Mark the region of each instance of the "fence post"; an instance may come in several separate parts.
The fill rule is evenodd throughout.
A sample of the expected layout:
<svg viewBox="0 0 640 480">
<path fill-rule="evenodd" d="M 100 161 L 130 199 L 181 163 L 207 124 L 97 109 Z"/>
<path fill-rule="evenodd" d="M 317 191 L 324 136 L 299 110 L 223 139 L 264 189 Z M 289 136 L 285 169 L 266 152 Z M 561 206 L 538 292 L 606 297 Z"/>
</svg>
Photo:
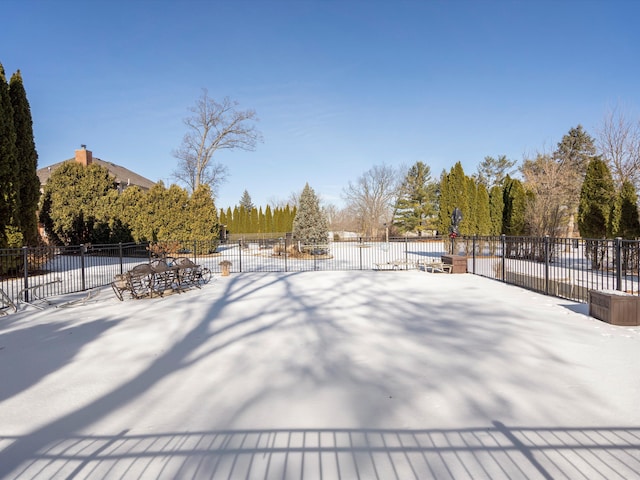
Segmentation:
<svg viewBox="0 0 640 480">
<path fill-rule="evenodd" d="M 29 292 L 28 288 L 29 286 L 28 263 L 28 249 L 27 245 L 22 247 L 23 259 L 23 278 L 24 298 L 25 302 L 29 302 Z"/>
<path fill-rule="evenodd" d="M 548 295 L 550 291 L 549 286 L 549 266 L 550 268 L 549 242 L 550 239 L 548 235 L 545 235 L 543 239 L 544 259 L 545 265 L 544 269 L 545 287 L 545 294 Z"/>
<path fill-rule="evenodd" d="M 243 244 L 242 240 L 238 240 L 239 261 L 239 271 L 241 274 L 242 270 L 242 244 Z"/>
<path fill-rule="evenodd" d="M 502 252 L 501 253 L 502 257 L 501 262 L 501 273 L 502 281 L 507 284 L 506 279 L 506 236 L 505 234 L 501 234 L 501 247 Z"/>
<path fill-rule="evenodd" d="M 362 237 L 359 237 L 360 248 L 358 249 L 359 251 L 359 269 L 362 270 L 363 268 L 362 252 L 363 250 L 363 241 Z"/>
<path fill-rule="evenodd" d="M 472 241 L 472 273 L 475 274 L 476 272 L 476 258 L 477 238 L 477 234 L 474 234 Z"/>
<path fill-rule="evenodd" d="M 404 238 L 405 248 L 405 256 L 404 260 L 406 265 L 408 265 L 404 268 L 409 269 L 408 264 L 408 244 L 407 237 L 406 234 Z"/>
<path fill-rule="evenodd" d="M 86 249 L 85 244 L 80 244 L 80 252 L 81 274 L 81 289 L 82 291 L 86 290 L 85 281 L 85 253 Z"/>
<path fill-rule="evenodd" d="M 123 274 L 123 247 L 122 242 L 119 242 L 119 252 L 120 270 L 119 274 Z"/>
<path fill-rule="evenodd" d="M 282 254 L 283 254 L 284 260 L 284 272 L 286 273 L 288 270 L 288 261 L 287 257 L 288 249 L 288 238 L 285 233 L 284 241 L 283 239 L 284 250 Z"/>
<path fill-rule="evenodd" d="M 622 237 L 616 237 L 614 242 L 615 248 L 615 270 L 616 286 L 616 290 L 621 291 L 622 289 L 622 257 L 621 253 L 622 249 Z"/>
</svg>

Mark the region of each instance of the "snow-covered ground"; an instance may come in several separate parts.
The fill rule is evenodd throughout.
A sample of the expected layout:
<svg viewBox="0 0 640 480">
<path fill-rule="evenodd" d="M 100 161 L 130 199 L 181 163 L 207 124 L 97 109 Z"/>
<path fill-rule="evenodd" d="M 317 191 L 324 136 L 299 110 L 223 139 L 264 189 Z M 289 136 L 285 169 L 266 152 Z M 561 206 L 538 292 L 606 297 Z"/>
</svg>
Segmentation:
<svg viewBox="0 0 640 480">
<path fill-rule="evenodd" d="M 196 290 L 159 298 L 119 302 L 109 288 L 84 305 L 38 311 L 28 306 L 0 320 L 0 478 L 22 479 L 81 478 L 347 479 L 506 478 L 640 478 L 640 327 L 613 327 L 587 316 L 586 305 L 541 295 L 474 275 L 450 275 L 412 271 L 365 271 L 231 274 Z"/>
</svg>

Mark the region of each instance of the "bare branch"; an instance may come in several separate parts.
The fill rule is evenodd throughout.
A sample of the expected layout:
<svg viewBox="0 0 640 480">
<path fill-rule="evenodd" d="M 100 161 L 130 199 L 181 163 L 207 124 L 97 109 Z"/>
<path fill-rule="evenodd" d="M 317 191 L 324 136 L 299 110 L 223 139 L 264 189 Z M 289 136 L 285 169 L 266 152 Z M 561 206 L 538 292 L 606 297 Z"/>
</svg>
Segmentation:
<svg viewBox="0 0 640 480">
<path fill-rule="evenodd" d="M 179 148 L 173 152 L 173 156 L 179 160 L 177 168 L 174 172 L 174 177 L 194 191 L 202 182 L 210 185 L 215 195 L 220 185 L 225 179 L 228 173 L 225 165 L 212 163 L 212 158 L 218 150 L 233 150 L 237 149 L 249 151 L 255 150 L 257 143 L 262 141 L 262 136 L 253 123 L 257 121 L 256 111 L 252 110 L 237 110 L 238 103 L 226 97 L 219 103 L 208 96 L 207 90 L 203 89 L 202 95 L 196 102 L 195 106 L 188 109 L 194 114 L 186 118 L 184 122 L 188 129 Z"/>
</svg>

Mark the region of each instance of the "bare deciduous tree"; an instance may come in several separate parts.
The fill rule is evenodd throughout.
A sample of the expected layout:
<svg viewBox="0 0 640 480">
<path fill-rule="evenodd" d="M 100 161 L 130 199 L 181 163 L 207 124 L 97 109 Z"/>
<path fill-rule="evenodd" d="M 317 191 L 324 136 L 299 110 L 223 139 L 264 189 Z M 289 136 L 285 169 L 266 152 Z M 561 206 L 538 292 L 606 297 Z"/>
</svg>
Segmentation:
<svg viewBox="0 0 640 480">
<path fill-rule="evenodd" d="M 548 235 L 552 237 L 558 237 L 568 225 L 571 215 L 571 211 L 569 207 L 572 182 L 572 177 L 567 175 L 564 167 L 550 156 L 543 154 L 538 154 L 536 158 L 525 160 L 522 165 L 521 170 L 526 190 L 530 193 L 527 197 L 525 215 L 528 231 L 531 235 L 538 236 Z"/>
<path fill-rule="evenodd" d="M 174 177 L 193 191 L 201 184 L 209 184 L 215 195 L 219 186 L 225 179 L 227 175 L 227 167 L 211 160 L 217 150 L 231 150 L 238 149 L 252 151 L 261 139 L 261 135 L 257 130 L 253 122 L 257 121 L 255 110 L 237 110 L 238 103 L 226 97 L 219 103 L 207 95 L 207 90 L 203 88 L 203 93 L 194 106 L 188 109 L 194 114 L 184 119 L 184 123 L 188 128 L 181 145 L 173 154 L 179 161 L 177 168 L 174 172 Z"/>
<path fill-rule="evenodd" d="M 597 133 L 597 145 L 599 151 L 607 163 L 619 189 L 625 180 L 634 184 L 636 188 L 640 187 L 640 121 L 632 122 L 621 108 L 615 107 L 608 112 L 601 127 Z"/>
<path fill-rule="evenodd" d="M 365 235 L 377 235 L 384 222 L 390 226 L 393 218 L 393 208 L 398 194 L 400 175 L 393 167 L 383 165 L 373 167 L 358 178 L 355 183 L 349 182 L 343 193 L 343 197 L 351 214 L 358 219 L 360 232 Z"/>
</svg>

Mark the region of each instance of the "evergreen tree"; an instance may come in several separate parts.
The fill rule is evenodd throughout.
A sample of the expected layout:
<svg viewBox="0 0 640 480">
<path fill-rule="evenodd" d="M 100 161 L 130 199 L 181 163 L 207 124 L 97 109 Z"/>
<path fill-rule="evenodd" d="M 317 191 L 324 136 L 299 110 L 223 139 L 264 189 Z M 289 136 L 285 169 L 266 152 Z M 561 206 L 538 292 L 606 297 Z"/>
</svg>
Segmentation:
<svg viewBox="0 0 640 480">
<path fill-rule="evenodd" d="M 271 233 L 275 232 L 274 228 L 274 224 L 272 211 L 270 206 L 268 205 L 267 204 L 265 211 L 265 231 Z"/>
<path fill-rule="evenodd" d="M 628 180 L 623 182 L 621 190 L 616 200 L 614 209 L 611 220 L 612 225 L 610 229 L 614 237 L 620 237 L 626 239 L 637 239 L 640 235 L 640 225 L 639 214 L 637 205 L 638 199 L 635 189 L 632 183 Z"/>
<path fill-rule="evenodd" d="M 236 233 L 240 233 L 241 231 L 240 210 L 238 206 L 236 205 L 233 210 L 233 213 L 231 217 L 232 219 L 230 231 L 235 234 Z"/>
<path fill-rule="evenodd" d="M 610 215 L 613 208 L 615 191 L 612 176 L 608 167 L 604 161 L 597 157 L 590 161 L 587 167 L 584 181 L 581 189 L 578 213 L 578 227 L 582 238 L 599 239 L 611 237 L 611 230 Z"/>
<path fill-rule="evenodd" d="M 53 239 L 58 239 L 66 244 L 76 244 L 94 242 L 93 231 L 97 222 L 109 222 L 105 216 L 104 197 L 117 188 L 107 169 L 96 164 L 92 164 L 86 167 L 73 161 L 68 161 L 55 170 L 50 177 L 45 188 L 46 204 L 48 209 L 41 212 L 45 225 L 49 225 L 53 230 L 46 232 Z"/>
<path fill-rule="evenodd" d="M 507 235 L 518 236 L 525 234 L 525 226 L 526 194 L 522 183 L 517 179 L 513 179 L 507 176 L 504 183 L 503 196 L 503 202 L 504 206 L 503 211 L 503 233 Z"/>
<path fill-rule="evenodd" d="M 585 131 L 581 125 L 571 128 L 558 144 L 553 156 L 560 165 L 565 168 L 565 172 L 574 176 L 581 181 L 585 176 L 587 167 L 589 163 L 596 155 L 596 149 L 593 138 Z"/>
<path fill-rule="evenodd" d="M 300 196 L 298 209 L 293 222 L 293 238 L 301 242 L 306 245 L 323 244 L 328 241 L 328 222 L 324 213 L 321 209 L 319 204 L 319 200 L 314 191 L 307 182 Z"/>
<path fill-rule="evenodd" d="M 614 210 L 615 200 L 614 184 L 612 176 L 606 163 L 598 157 L 589 162 L 580 193 L 580 199 L 577 216 L 579 232 L 585 240 L 585 255 L 591 262 L 592 269 L 599 270 L 603 264 L 606 248 L 602 248 L 599 239 L 611 237 L 613 224 L 611 217 Z"/>
<path fill-rule="evenodd" d="M 200 184 L 192 194 L 189 200 L 188 207 L 189 213 L 187 225 L 187 235 L 190 240 L 200 241 L 217 244 L 219 237 L 219 228 L 217 212 L 212 194 L 211 187 L 207 184 Z"/>
<path fill-rule="evenodd" d="M 568 211 L 567 232 L 568 237 L 573 236 L 575 221 L 580 201 L 581 189 L 589 162 L 596 157 L 596 148 L 593 138 L 579 124 L 576 128 L 571 128 L 558 144 L 553 157 L 560 167 L 562 174 L 562 190 L 565 198 L 563 207 Z"/>
<path fill-rule="evenodd" d="M 467 205 L 466 212 L 463 210 L 463 219 L 467 218 L 467 221 L 461 223 L 461 227 L 459 230 L 461 235 L 472 235 L 478 233 L 478 219 L 477 184 L 473 178 L 465 176 L 465 181 L 467 189 L 467 194 L 466 199 Z"/>
<path fill-rule="evenodd" d="M 421 162 L 417 162 L 408 172 L 400 188 L 401 192 L 397 200 L 394 219 L 394 224 L 402 233 L 409 232 L 417 232 L 419 236 L 428 228 L 427 221 L 435 214 L 435 184 L 431 178 L 430 167 Z"/>
<path fill-rule="evenodd" d="M 133 241 L 140 242 L 148 240 L 144 235 L 144 228 L 142 220 L 143 204 L 145 194 L 138 186 L 132 186 L 125 189 L 121 194 L 117 195 L 114 214 L 116 225 L 116 229 L 120 225 L 129 231 Z"/>
<path fill-rule="evenodd" d="M 225 213 L 224 209 L 220 208 L 219 217 L 219 222 L 221 226 L 224 225 L 226 226 L 228 224 L 227 219 L 226 213 Z"/>
<path fill-rule="evenodd" d="M 490 211 L 491 226 L 490 235 L 494 236 L 502 234 L 503 229 L 502 225 L 503 221 L 503 215 L 504 205 L 503 190 L 501 186 L 496 185 L 491 188 L 489 193 Z"/>
<path fill-rule="evenodd" d="M 19 188 L 17 192 L 17 204 L 19 208 L 17 215 L 17 221 L 23 236 L 25 244 L 35 245 L 38 239 L 37 220 L 36 214 L 40 197 L 40 183 L 37 173 L 37 162 L 38 158 L 34 141 L 31 112 L 19 69 L 10 79 L 9 90 L 13 113 L 13 118 L 16 135 L 17 175 L 17 184 Z"/>
<path fill-rule="evenodd" d="M 252 201 L 251 197 L 246 189 L 245 189 L 240 200 L 239 205 L 242 207 L 244 207 L 245 211 L 249 214 L 255 207 Z"/>
<path fill-rule="evenodd" d="M 440 234 L 447 235 L 451 224 L 451 216 L 455 208 L 459 208 L 463 215 L 463 219 L 459 229 L 461 233 L 469 231 L 467 225 L 474 220 L 469 218 L 468 185 L 461 162 L 457 162 L 447 175 L 443 172 L 440 183 L 439 203 L 437 226 Z"/>
<path fill-rule="evenodd" d="M 492 187 L 502 185 L 506 176 L 512 173 L 517 162 L 514 160 L 508 160 L 504 154 L 496 158 L 487 155 L 482 162 L 478 165 L 476 177 L 479 184 L 483 184 L 487 189 L 491 189 Z"/>
<path fill-rule="evenodd" d="M 231 231 L 233 222 L 233 213 L 230 207 L 227 207 L 226 214 L 226 222 L 227 230 L 230 231 Z"/>
<path fill-rule="evenodd" d="M 18 221 L 16 217 L 18 196 L 17 188 L 18 156 L 16 145 L 16 135 L 13 110 L 9 92 L 9 88 L 2 63 L 0 66 L 0 247 L 7 246 L 7 233 L 10 226 L 15 228 Z"/>
<path fill-rule="evenodd" d="M 490 210 L 490 199 L 485 185 L 481 183 L 477 185 L 476 200 L 476 231 L 475 233 L 482 236 L 491 235 L 492 226 Z"/>
</svg>

